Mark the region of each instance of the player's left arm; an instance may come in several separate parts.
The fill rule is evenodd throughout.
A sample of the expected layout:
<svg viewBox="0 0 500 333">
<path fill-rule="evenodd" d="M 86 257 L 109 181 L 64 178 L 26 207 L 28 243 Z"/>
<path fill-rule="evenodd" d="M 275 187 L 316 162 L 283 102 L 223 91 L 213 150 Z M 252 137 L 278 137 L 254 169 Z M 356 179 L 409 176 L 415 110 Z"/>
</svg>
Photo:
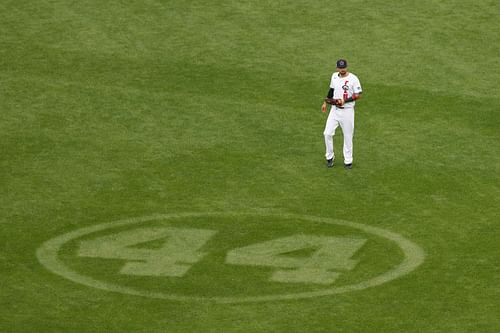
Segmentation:
<svg viewBox="0 0 500 333">
<path fill-rule="evenodd" d="M 361 97 L 362 92 L 357 92 L 359 93 L 353 93 L 352 96 L 351 96 L 346 99 L 340 99 L 336 101 L 338 101 L 338 105 L 341 106 L 345 105 L 345 103 L 354 102 L 356 100 L 360 99 Z"/>
<path fill-rule="evenodd" d="M 348 97 L 348 98 L 344 100 L 344 103 L 352 102 L 357 100 L 361 98 L 362 91 L 361 93 L 361 91 L 357 93 L 353 93 L 351 97 Z"/>
</svg>

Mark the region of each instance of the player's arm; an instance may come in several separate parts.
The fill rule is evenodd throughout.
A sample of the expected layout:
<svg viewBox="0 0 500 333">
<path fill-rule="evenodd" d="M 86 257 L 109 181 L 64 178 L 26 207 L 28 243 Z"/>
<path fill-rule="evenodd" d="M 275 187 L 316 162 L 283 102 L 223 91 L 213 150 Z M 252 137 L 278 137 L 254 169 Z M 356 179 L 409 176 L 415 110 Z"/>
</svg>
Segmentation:
<svg viewBox="0 0 500 333">
<path fill-rule="evenodd" d="M 360 93 L 355 93 L 350 97 L 344 100 L 345 99 L 340 99 L 338 103 L 339 103 L 340 106 L 342 106 L 346 103 L 353 102 L 361 98 L 361 93 L 363 92 L 358 92 Z"/>
<path fill-rule="evenodd" d="M 344 103 L 352 102 L 361 98 L 361 96 L 362 92 L 358 92 L 360 93 L 355 93 L 350 97 L 344 100 Z"/>
<path fill-rule="evenodd" d="M 333 97 L 334 90 L 333 88 L 329 88 L 329 90 L 325 99 L 323 103 L 321 108 L 322 112 L 326 112 L 327 104 L 326 100 L 328 99 L 332 99 Z"/>
</svg>

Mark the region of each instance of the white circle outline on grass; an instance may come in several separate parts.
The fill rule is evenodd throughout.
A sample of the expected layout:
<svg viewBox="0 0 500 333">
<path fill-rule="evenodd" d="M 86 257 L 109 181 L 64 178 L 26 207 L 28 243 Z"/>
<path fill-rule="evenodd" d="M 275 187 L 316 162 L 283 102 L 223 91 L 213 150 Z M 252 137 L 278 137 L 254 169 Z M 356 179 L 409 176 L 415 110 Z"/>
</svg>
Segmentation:
<svg viewBox="0 0 500 333">
<path fill-rule="evenodd" d="M 36 252 L 36 256 L 41 264 L 50 271 L 71 281 L 91 287 L 108 291 L 151 298 L 179 301 L 188 301 L 226 303 L 245 303 L 271 301 L 288 300 L 325 296 L 361 290 L 380 285 L 407 274 L 422 264 L 425 258 L 425 253 L 419 246 L 400 235 L 381 228 L 366 225 L 342 220 L 302 215 L 283 213 L 237 212 L 209 212 L 207 213 L 194 213 L 160 214 L 145 217 L 133 218 L 86 227 L 52 238 L 41 245 Z M 403 252 L 405 257 L 399 265 L 373 278 L 354 284 L 320 290 L 316 291 L 256 296 L 230 297 L 222 296 L 207 297 L 187 296 L 157 292 L 142 291 L 101 281 L 78 273 L 67 267 L 58 257 L 58 252 L 63 245 L 70 241 L 95 232 L 123 226 L 143 223 L 156 220 L 163 220 L 206 216 L 218 216 L 222 217 L 235 216 L 249 216 L 272 217 L 291 219 L 298 219 L 313 222 L 344 226 L 360 230 L 389 240 L 397 244 Z"/>
</svg>

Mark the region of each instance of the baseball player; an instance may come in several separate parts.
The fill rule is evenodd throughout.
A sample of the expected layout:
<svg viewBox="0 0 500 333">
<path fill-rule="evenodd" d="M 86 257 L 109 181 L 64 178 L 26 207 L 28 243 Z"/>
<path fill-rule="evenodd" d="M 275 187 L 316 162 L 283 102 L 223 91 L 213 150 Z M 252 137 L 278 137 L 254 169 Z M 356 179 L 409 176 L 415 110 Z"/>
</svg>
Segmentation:
<svg viewBox="0 0 500 333">
<path fill-rule="evenodd" d="M 344 167 L 351 170 L 353 162 L 353 145 L 354 123 L 354 111 L 355 101 L 361 97 L 362 90 L 360 82 L 357 76 L 347 70 L 347 60 L 341 59 L 336 62 L 337 71 L 333 73 L 330 84 L 330 88 L 321 109 L 324 114 L 327 109 L 327 104 L 331 105 L 324 132 L 327 166 L 330 168 L 334 166 L 334 162 L 333 137 L 338 126 L 340 126 L 342 130 L 344 138 L 343 148 L 344 162 Z"/>
</svg>

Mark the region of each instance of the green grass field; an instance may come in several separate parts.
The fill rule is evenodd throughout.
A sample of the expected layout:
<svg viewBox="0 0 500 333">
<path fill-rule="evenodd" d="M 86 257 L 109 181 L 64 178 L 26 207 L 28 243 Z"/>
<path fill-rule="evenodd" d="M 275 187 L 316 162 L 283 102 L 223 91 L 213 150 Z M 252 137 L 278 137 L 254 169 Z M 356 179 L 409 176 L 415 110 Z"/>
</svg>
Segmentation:
<svg viewBox="0 0 500 333">
<path fill-rule="evenodd" d="M 0 332 L 500 332 L 500 281 L 500 158 L 500 65 L 500 5 L 494 0 L 350 1 L 170 1 L 166 0 L 122 1 L 1 0 L 0 5 L 0 185 Z M 323 133 L 326 116 L 319 111 L 337 58 L 345 57 L 363 85 L 363 98 L 357 103 L 353 170 L 325 167 Z M 341 131 L 334 137 L 338 166 L 342 162 Z"/>
</svg>

